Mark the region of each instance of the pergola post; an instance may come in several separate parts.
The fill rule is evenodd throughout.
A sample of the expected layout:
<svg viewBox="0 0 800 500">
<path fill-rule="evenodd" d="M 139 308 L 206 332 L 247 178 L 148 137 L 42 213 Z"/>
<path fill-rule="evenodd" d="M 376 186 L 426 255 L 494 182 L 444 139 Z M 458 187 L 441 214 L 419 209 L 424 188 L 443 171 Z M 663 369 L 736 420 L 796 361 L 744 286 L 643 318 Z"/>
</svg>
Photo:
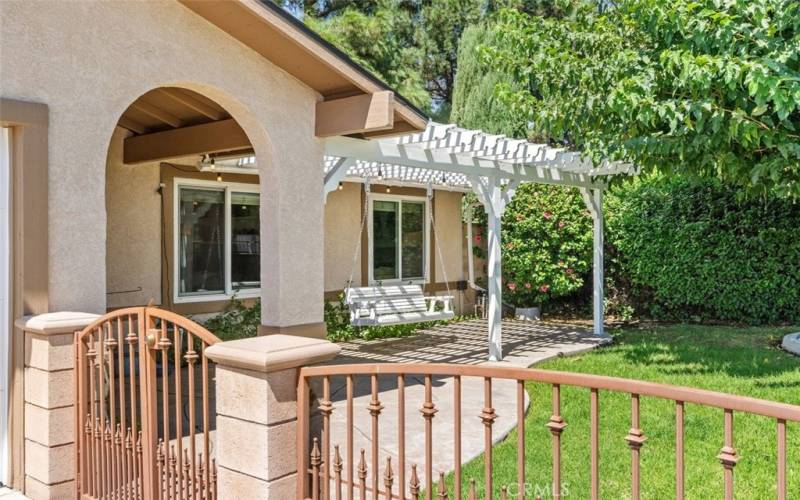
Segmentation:
<svg viewBox="0 0 800 500">
<path fill-rule="evenodd" d="M 501 233 L 501 216 L 494 210 L 487 210 L 488 222 L 487 226 L 488 232 L 488 239 L 487 243 L 488 253 L 487 267 L 488 273 L 487 281 L 488 287 L 488 333 L 489 361 L 498 361 L 502 359 L 502 278 Z M 492 202 L 495 198 L 494 193 L 499 191 L 499 187 L 493 188 Z"/>
<path fill-rule="evenodd" d="M 499 179 L 495 177 L 480 177 L 471 179 L 473 189 L 487 212 L 487 244 L 488 254 L 487 258 L 488 306 L 488 327 L 489 361 L 502 361 L 502 276 L 501 219 L 506 206 L 512 198 L 518 182 L 512 180 L 504 190 Z"/>
<path fill-rule="evenodd" d="M 585 203 L 592 216 L 593 223 L 593 330 L 595 335 L 604 335 L 604 255 L 603 218 L 603 192 L 601 188 L 580 188 Z"/>
</svg>

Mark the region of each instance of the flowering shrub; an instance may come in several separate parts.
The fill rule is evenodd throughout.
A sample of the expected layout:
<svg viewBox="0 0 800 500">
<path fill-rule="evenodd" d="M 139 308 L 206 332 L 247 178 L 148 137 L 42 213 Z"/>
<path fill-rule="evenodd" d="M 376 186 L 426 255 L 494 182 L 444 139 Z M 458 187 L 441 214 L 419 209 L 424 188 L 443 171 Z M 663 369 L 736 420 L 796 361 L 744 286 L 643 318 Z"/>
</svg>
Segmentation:
<svg viewBox="0 0 800 500">
<path fill-rule="evenodd" d="M 518 307 L 538 306 L 549 299 L 565 296 L 581 288 L 591 268 L 592 250 L 592 221 L 578 190 L 555 186 L 540 185 L 525 183 L 518 188 L 512 202 L 506 207 L 502 222 L 502 264 L 504 301 Z M 483 251 L 476 246 L 481 244 L 482 233 L 475 236 L 474 251 L 479 257 L 483 257 Z"/>
</svg>

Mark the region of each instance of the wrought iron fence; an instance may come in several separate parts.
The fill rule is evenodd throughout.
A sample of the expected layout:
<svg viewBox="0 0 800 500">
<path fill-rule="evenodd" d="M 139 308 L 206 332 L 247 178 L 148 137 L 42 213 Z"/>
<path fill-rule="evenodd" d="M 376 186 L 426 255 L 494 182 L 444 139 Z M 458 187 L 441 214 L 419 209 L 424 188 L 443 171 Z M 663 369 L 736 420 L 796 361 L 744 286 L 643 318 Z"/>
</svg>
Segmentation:
<svg viewBox="0 0 800 500">
<path fill-rule="evenodd" d="M 724 436 L 718 458 L 724 472 L 721 487 L 727 500 L 734 499 L 734 469 L 739 459 L 734 443 L 734 415 L 741 412 L 774 419 L 777 435 L 775 491 L 779 500 L 787 500 L 787 422 L 800 422 L 800 406 L 697 389 L 627 379 L 554 371 L 487 366 L 432 364 L 358 364 L 307 367 L 300 370 L 298 385 L 298 429 L 297 446 L 298 476 L 297 499 L 416 498 L 422 493 L 426 499 L 461 498 L 462 492 L 462 381 L 471 376 L 483 380 L 483 407 L 479 414 L 484 430 L 484 498 L 493 498 L 493 428 L 497 415 L 492 400 L 492 381 L 499 379 L 516 381 L 517 448 L 515 497 L 525 497 L 525 382 L 532 381 L 550 385 L 552 411 L 547 425 L 552 441 L 552 498 L 559 498 L 562 490 L 562 435 L 566 426 L 561 407 L 562 387 L 569 386 L 589 389 L 590 429 L 590 498 L 598 499 L 600 491 L 600 396 L 603 391 L 629 394 L 631 428 L 624 437 L 631 454 L 631 490 L 633 499 L 639 499 L 641 486 L 640 451 L 647 438 L 640 422 L 640 398 L 645 397 L 673 401 L 675 410 L 675 497 L 682 500 L 685 495 L 685 427 L 686 405 L 692 404 L 721 409 Z M 434 445 L 433 422 L 438 410 L 432 395 L 433 377 L 452 377 L 454 483 L 449 491 L 442 471 L 434 481 L 432 453 Z M 420 418 L 424 419 L 424 456 L 410 461 L 406 453 L 406 379 L 412 375 L 424 379 L 423 400 L 418 402 Z M 397 464 L 388 456 L 383 461 L 378 429 L 384 406 L 380 399 L 379 377 L 395 377 L 397 390 Z M 369 412 L 371 429 L 368 450 L 354 448 L 354 389 L 356 377 L 370 377 L 370 399 L 364 410 Z M 331 397 L 331 379 L 344 377 L 346 394 L 343 409 L 346 413 L 345 443 L 331 443 L 331 416 L 335 410 Z M 311 429 L 312 412 L 321 418 L 319 437 Z M 479 498 L 472 480 L 466 492 L 469 498 Z M 501 485 L 501 496 L 506 497 L 509 485 Z M 420 482 L 419 473 L 423 472 L 424 484 Z"/>
</svg>

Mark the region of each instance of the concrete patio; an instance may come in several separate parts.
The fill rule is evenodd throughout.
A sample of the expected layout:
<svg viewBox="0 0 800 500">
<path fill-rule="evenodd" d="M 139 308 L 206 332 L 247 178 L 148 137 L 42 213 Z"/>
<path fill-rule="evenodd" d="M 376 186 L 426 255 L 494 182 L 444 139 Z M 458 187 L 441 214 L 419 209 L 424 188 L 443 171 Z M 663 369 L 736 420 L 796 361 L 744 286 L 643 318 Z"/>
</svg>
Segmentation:
<svg viewBox="0 0 800 500">
<path fill-rule="evenodd" d="M 406 338 L 368 341 L 353 341 L 341 343 L 342 353 L 328 364 L 369 363 L 426 363 L 487 364 L 516 367 L 527 367 L 550 358 L 581 353 L 609 342 L 610 337 L 596 337 L 590 329 L 571 325 L 537 322 L 503 321 L 503 343 L 504 361 L 490 364 L 487 360 L 487 326 L 485 320 L 470 320 L 437 327 Z M 432 399 L 438 411 L 433 419 L 433 464 L 434 478 L 454 469 L 454 410 L 453 399 L 454 379 L 450 377 L 433 377 Z M 405 381 L 405 420 L 406 492 L 412 464 L 418 464 L 418 474 L 423 487 L 426 482 L 423 469 L 425 448 L 424 421 L 419 411 L 424 399 L 424 376 L 406 376 Z M 461 389 L 462 423 L 461 462 L 465 463 L 482 454 L 484 443 L 484 426 L 479 416 L 483 407 L 483 380 L 464 376 Z M 379 377 L 379 398 L 383 408 L 379 421 L 379 474 L 383 474 L 387 456 L 391 458 L 396 478 L 399 466 L 398 433 L 398 403 L 397 376 Z M 371 417 L 367 408 L 371 398 L 369 377 L 356 377 L 354 387 L 354 450 L 356 470 L 360 450 L 365 449 L 367 466 L 371 468 Z M 516 427 L 516 382 L 511 380 L 494 380 L 492 390 L 493 406 L 498 414 L 493 426 L 493 441 L 498 442 Z M 330 384 L 334 410 L 331 417 L 331 445 L 339 444 L 344 463 L 343 479 L 349 477 L 346 450 L 346 380 L 335 376 Z M 398 493 L 396 480 L 392 490 Z M 529 402 L 526 394 L 526 409 Z"/>
</svg>

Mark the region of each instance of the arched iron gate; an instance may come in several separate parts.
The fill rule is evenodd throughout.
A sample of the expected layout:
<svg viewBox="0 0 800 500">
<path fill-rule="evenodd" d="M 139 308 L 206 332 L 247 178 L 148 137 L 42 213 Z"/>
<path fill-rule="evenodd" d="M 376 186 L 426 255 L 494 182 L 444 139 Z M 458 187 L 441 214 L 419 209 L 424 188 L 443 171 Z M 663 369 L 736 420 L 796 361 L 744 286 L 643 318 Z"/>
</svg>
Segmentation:
<svg viewBox="0 0 800 500">
<path fill-rule="evenodd" d="M 81 498 L 216 499 L 216 469 L 212 450 L 213 401 L 210 397 L 213 367 L 205 356 L 205 348 L 220 340 L 205 328 L 177 314 L 151 307 L 120 309 L 104 316 L 75 335 L 76 375 L 76 497 Z"/>
</svg>

